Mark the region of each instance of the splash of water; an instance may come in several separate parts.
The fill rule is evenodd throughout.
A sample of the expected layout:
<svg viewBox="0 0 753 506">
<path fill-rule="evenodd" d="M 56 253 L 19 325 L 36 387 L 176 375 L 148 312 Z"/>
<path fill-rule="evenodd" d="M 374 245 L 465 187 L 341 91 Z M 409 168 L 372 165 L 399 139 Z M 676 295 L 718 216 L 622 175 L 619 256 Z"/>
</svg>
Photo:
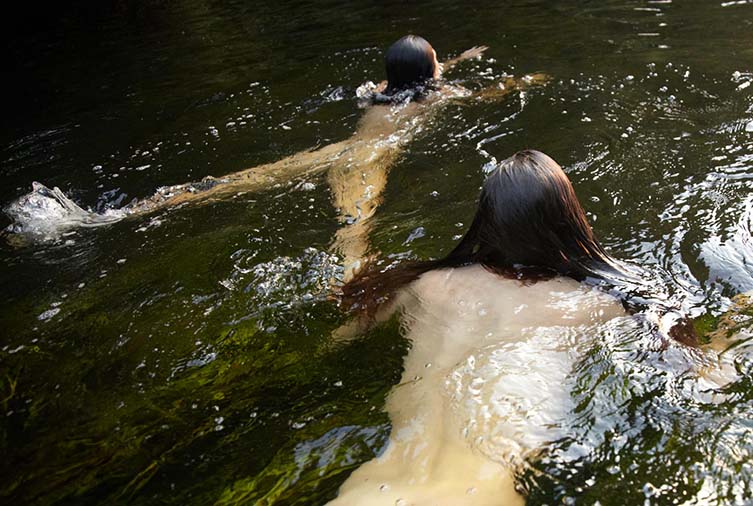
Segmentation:
<svg viewBox="0 0 753 506">
<path fill-rule="evenodd" d="M 233 270 L 228 277 L 220 281 L 220 285 L 231 291 L 241 291 L 250 295 L 249 305 L 251 310 L 250 316 L 259 318 L 263 321 L 274 321 L 279 311 L 326 298 L 331 292 L 332 286 L 342 275 L 342 269 L 337 256 L 312 248 L 308 248 L 299 256 L 294 258 L 282 256 L 266 262 L 258 263 L 255 259 L 257 253 L 253 250 L 240 250 L 233 254 L 234 265 Z"/>
<path fill-rule="evenodd" d="M 129 213 L 124 209 L 108 209 L 101 213 L 94 212 L 83 209 L 67 196 L 57 186 L 51 189 L 40 183 L 33 182 L 32 191 L 20 197 L 3 210 L 14 222 L 5 229 L 7 233 L 20 235 L 32 240 L 43 242 L 57 240 L 67 231 L 79 227 L 95 227 L 110 224 L 121 220 Z"/>
</svg>

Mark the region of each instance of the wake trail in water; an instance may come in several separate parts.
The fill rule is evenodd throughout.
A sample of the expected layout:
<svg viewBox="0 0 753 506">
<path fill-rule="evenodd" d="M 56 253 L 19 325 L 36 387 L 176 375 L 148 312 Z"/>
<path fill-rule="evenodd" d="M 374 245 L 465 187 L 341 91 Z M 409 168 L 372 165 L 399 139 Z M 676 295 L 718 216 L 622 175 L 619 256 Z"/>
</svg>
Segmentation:
<svg viewBox="0 0 753 506">
<path fill-rule="evenodd" d="M 57 187 L 49 188 L 38 182 L 32 182 L 32 191 L 18 198 L 3 210 L 12 222 L 3 232 L 12 236 L 16 236 L 31 242 L 48 242 L 57 240 L 67 232 L 80 228 L 89 228 L 113 224 L 129 216 L 141 215 L 160 209 L 169 201 L 184 194 L 194 194 L 201 193 L 227 181 L 208 176 L 200 181 L 178 185 L 159 187 L 154 195 L 142 200 L 135 200 L 121 208 L 107 208 L 102 211 L 86 210 L 77 204 Z"/>
<path fill-rule="evenodd" d="M 51 189 L 40 183 L 33 182 L 32 191 L 18 198 L 4 209 L 5 214 L 13 221 L 5 230 L 6 233 L 20 235 L 38 241 L 48 241 L 57 239 L 67 231 L 80 227 L 95 227 L 110 224 L 121 220 L 129 214 L 128 209 L 109 209 L 101 213 L 85 210 L 68 197 L 57 186 Z"/>
</svg>

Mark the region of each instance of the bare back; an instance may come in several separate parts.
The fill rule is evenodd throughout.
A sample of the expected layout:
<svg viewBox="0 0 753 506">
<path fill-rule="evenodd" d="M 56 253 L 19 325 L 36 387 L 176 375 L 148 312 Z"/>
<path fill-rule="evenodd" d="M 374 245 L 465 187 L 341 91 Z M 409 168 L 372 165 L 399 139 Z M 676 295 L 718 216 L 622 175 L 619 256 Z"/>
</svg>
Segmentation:
<svg viewBox="0 0 753 506">
<path fill-rule="evenodd" d="M 392 390 L 386 406 L 392 422 L 392 432 L 385 453 L 357 469 L 340 489 L 340 496 L 331 504 L 440 505 L 521 505 L 524 499 L 514 490 L 513 469 L 531 451 L 557 437 L 556 421 L 572 408 L 564 381 L 574 363 L 578 340 L 588 335 L 587 328 L 625 314 L 616 298 L 567 278 L 557 278 L 528 285 L 495 275 L 478 266 L 428 272 L 402 292 L 398 300 L 412 347 L 405 359 L 401 383 Z"/>
</svg>

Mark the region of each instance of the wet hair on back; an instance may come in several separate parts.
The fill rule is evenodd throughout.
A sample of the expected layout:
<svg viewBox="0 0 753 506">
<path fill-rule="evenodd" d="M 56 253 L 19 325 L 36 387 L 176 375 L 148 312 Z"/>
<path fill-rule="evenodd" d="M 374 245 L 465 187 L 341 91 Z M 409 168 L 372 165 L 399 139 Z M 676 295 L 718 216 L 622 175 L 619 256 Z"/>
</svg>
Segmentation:
<svg viewBox="0 0 753 506">
<path fill-rule="evenodd" d="M 438 260 L 406 262 L 380 270 L 373 265 L 365 268 L 342 288 L 345 307 L 371 315 L 399 289 L 430 270 L 478 264 L 502 276 L 527 282 L 534 282 L 560 275 L 601 286 L 620 299 L 631 314 L 655 306 L 665 313 L 674 310 L 664 303 L 665 295 L 645 278 L 645 272 L 637 272 L 610 257 L 597 240 L 589 224 L 585 213 L 565 172 L 552 158 L 539 151 L 524 150 L 499 163 L 484 182 L 477 211 L 470 227 L 456 247 L 446 256 Z M 696 345 L 698 339 L 693 330 L 678 326 L 669 335 L 684 344 Z"/>
<path fill-rule="evenodd" d="M 392 44 L 387 51 L 385 58 L 385 64 L 388 84 L 385 94 L 390 95 L 415 86 L 423 84 L 435 77 L 436 66 L 435 52 L 430 44 L 424 38 L 414 35 L 407 35 Z"/>
<path fill-rule="evenodd" d="M 445 259 L 453 265 L 479 263 L 494 271 L 517 270 L 519 278 L 521 272 L 569 276 L 580 281 L 588 277 L 600 278 L 619 269 L 596 239 L 570 181 L 560 166 L 546 154 L 533 150 L 524 150 L 501 162 L 485 181 L 476 214 L 470 228 L 458 245 Z"/>
<path fill-rule="evenodd" d="M 370 312 L 398 289 L 430 270 L 474 264 L 479 263 L 489 270 L 504 276 L 532 282 L 560 275 L 568 276 L 580 281 L 588 277 L 600 279 L 608 272 L 617 272 L 618 268 L 596 239 L 569 180 L 559 165 L 546 154 L 533 150 L 524 150 L 499 163 L 484 182 L 475 216 L 469 229 L 454 249 L 443 259 L 405 263 L 382 272 L 367 268 L 342 288 L 348 305 L 354 305 Z"/>
</svg>

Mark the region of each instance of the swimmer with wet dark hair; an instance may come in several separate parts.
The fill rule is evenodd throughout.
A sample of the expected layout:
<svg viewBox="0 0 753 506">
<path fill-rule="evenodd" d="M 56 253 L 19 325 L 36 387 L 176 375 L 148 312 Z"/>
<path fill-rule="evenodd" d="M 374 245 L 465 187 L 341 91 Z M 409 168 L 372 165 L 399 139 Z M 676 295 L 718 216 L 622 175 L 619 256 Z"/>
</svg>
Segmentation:
<svg viewBox="0 0 753 506">
<path fill-rule="evenodd" d="M 425 122 L 452 98 L 461 99 L 474 96 L 489 99 L 500 98 L 511 91 L 546 82 L 545 75 L 536 74 L 519 79 L 510 77 L 486 90 L 474 93 L 467 89 L 442 81 L 442 74 L 460 62 L 482 56 L 487 47 L 481 46 L 472 48 L 441 64 L 437 61 L 436 51 L 424 38 L 409 34 L 396 42 L 387 50 L 385 61 L 387 80 L 379 85 L 368 83 L 358 89 L 358 96 L 370 106 L 360 120 L 356 133 L 346 140 L 289 156 L 279 161 L 236 172 L 219 178 L 208 176 L 201 181 L 160 188 L 154 195 L 103 215 L 85 211 L 64 196 L 65 201 L 53 202 L 56 212 L 54 217 L 65 227 L 105 225 L 126 217 L 142 215 L 189 202 L 205 202 L 229 198 L 278 185 L 299 183 L 326 172 L 342 226 L 338 231 L 331 249 L 344 258 L 345 280 L 349 279 L 368 252 L 369 218 L 375 213 L 387 180 L 387 175 L 402 149 Z M 53 199 L 62 194 L 38 185 L 32 193 L 20 198 L 9 210 L 14 221 L 11 230 L 19 232 L 34 228 L 33 222 L 40 213 L 28 212 L 28 205 Z"/>
<path fill-rule="evenodd" d="M 696 334 L 665 301 L 667 296 L 644 282 L 645 273 L 637 272 L 608 255 L 593 233 L 585 213 L 565 172 L 552 158 L 537 150 L 524 150 L 501 162 L 485 181 L 476 214 L 469 229 L 456 247 L 443 259 L 408 263 L 392 267 L 384 272 L 373 266 L 362 271 L 343 288 L 347 306 L 357 307 L 359 311 L 371 314 L 400 288 L 429 271 L 477 264 L 503 277 L 534 282 L 562 276 L 605 288 L 618 297 L 630 312 L 652 309 L 662 318 L 662 334 L 694 347 L 698 345 Z"/>
<path fill-rule="evenodd" d="M 436 51 L 425 38 L 415 35 L 407 35 L 398 40 L 389 47 L 385 56 L 385 68 L 387 80 L 375 85 L 369 83 L 364 87 L 358 88 L 360 92 L 375 103 L 386 103 L 420 99 L 430 92 L 438 90 L 441 86 L 440 79 L 443 72 L 450 69 L 459 62 L 480 57 L 488 48 L 484 46 L 477 46 L 466 51 L 457 57 L 442 63 L 438 61 Z"/>
<path fill-rule="evenodd" d="M 700 353 L 694 332 L 671 330 L 679 323 L 666 305 L 666 297 L 651 297 L 657 290 L 642 274 L 611 257 L 597 240 L 567 175 L 553 159 L 537 150 L 524 150 L 499 163 L 484 183 L 474 221 L 454 249 L 442 259 L 367 266 L 343 287 L 344 303 L 368 326 L 398 314 L 406 341 L 412 344 L 404 360 L 402 377 L 385 402 L 391 423 L 389 442 L 381 454 L 353 471 L 330 506 L 395 504 L 416 505 L 517 505 L 525 502 L 515 484 L 515 473 L 551 443 L 573 435 L 562 421 L 577 409 L 565 385 L 584 348 L 609 328 L 610 321 L 638 312 L 652 324 L 659 347 L 678 347 L 673 340 L 688 345 L 680 348 L 690 354 Z M 352 333 L 360 336 L 364 326 Z"/>
<path fill-rule="evenodd" d="M 387 88 L 385 92 L 389 95 L 419 85 L 429 80 L 439 78 L 442 70 L 441 64 L 438 62 L 436 52 L 432 46 L 422 37 L 414 35 L 407 35 L 391 45 L 385 56 L 385 62 L 387 77 Z"/>
</svg>

